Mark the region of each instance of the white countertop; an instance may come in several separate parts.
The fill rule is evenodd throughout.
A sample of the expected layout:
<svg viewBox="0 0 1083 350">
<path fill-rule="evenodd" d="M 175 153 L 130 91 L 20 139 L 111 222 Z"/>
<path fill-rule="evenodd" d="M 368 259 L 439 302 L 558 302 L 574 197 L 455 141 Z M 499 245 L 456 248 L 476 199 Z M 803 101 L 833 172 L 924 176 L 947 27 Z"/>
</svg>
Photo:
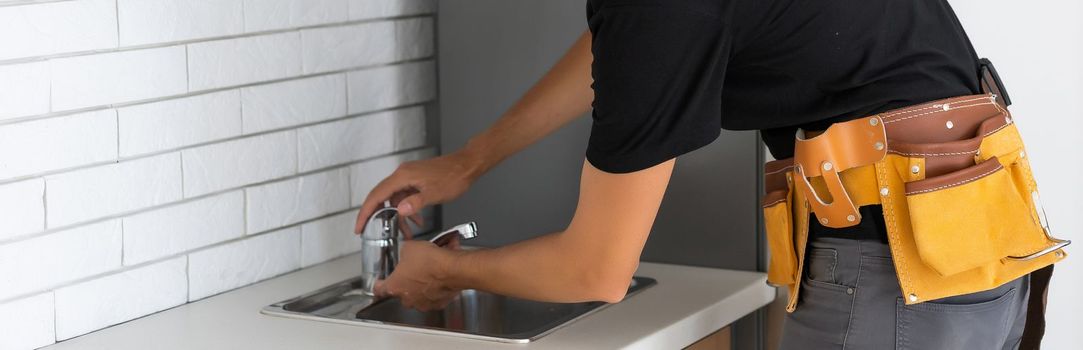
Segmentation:
<svg viewBox="0 0 1083 350">
<path fill-rule="evenodd" d="M 104 350 L 145 349 L 383 349 L 387 348 L 430 349 L 574 349 L 579 348 L 602 349 L 630 348 L 639 349 L 672 349 L 684 347 L 758 309 L 774 299 L 775 291 L 766 284 L 766 275 L 762 273 L 648 263 L 642 263 L 636 275 L 656 278 L 658 284 L 528 344 L 508 344 L 443 336 L 277 317 L 259 314 L 262 307 L 353 277 L 360 265 L 357 254 L 305 269 L 56 344 L 44 349 L 100 349 Z"/>
</svg>

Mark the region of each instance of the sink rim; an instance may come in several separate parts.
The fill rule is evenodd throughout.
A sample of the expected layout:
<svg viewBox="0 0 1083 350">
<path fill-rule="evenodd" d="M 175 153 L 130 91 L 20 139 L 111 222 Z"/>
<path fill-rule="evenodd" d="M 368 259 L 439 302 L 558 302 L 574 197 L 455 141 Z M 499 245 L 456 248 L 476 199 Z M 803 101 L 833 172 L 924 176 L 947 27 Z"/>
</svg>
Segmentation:
<svg viewBox="0 0 1083 350">
<path fill-rule="evenodd" d="M 321 322 L 410 332 L 507 343 L 522 344 L 529 343 L 561 329 L 614 304 L 603 303 L 569 319 L 560 322 L 554 326 L 528 337 L 522 337 L 523 333 L 500 336 L 465 332 L 441 328 L 381 321 L 370 319 L 342 319 L 289 310 L 285 309 L 287 305 L 338 288 L 350 285 L 361 278 L 359 276 L 338 282 L 308 293 L 263 307 L 260 312 L 264 315 Z M 633 276 L 634 285 L 630 285 L 629 290 L 624 299 L 626 300 L 658 283 L 654 278 L 639 276 Z M 375 303 L 371 303 L 364 308 L 372 307 Z"/>
</svg>

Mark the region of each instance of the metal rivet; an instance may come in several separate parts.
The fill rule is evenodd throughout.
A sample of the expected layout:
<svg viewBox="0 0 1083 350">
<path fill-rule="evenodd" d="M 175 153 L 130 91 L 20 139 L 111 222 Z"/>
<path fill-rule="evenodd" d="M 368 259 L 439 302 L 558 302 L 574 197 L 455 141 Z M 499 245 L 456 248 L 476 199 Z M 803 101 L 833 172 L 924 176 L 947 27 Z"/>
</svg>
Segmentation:
<svg viewBox="0 0 1083 350">
<path fill-rule="evenodd" d="M 944 111 L 948 111 L 950 110 L 950 106 L 949 104 L 946 104 L 942 105 L 943 112 Z"/>
<path fill-rule="evenodd" d="M 952 129 L 954 126 L 953 122 L 952 121 L 948 121 L 946 122 L 946 126 L 948 129 Z"/>
<path fill-rule="evenodd" d="M 856 219 L 857 218 L 853 215 L 849 215 L 848 214 L 847 219 L 850 222 L 854 222 Z"/>
<path fill-rule="evenodd" d="M 1011 124 L 1012 121 L 1010 117 L 1005 117 L 1004 120 L 1005 118 L 1005 123 L 1007 124 Z"/>
<path fill-rule="evenodd" d="M 821 224 L 826 225 L 828 223 L 828 219 L 826 218 L 821 218 L 820 220 Z"/>
<path fill-rule="evenodd" d="M 915 165 L 911 167 L 911 173 L 915 174 L 919 174 L 920 172 L 920 167 L 917 165 Z"/>
<path fill-rule="evenodd" d="M 870 118 L 870 120 L 869 121 L 872 126 L 875 126 L 879 124 L 879 122 L 878 118 L 877 118 L 873 117 L 875 118 Z"/>
<path fill-rule="evenodd" d="M 850 295 L 854 294 L 854 289 L 852 288 L 847 288 L 846 293 Z"/>
<path fill-rule="evenodd" d="M 787 181 L 791 181 L 793 180 L 793 176 L 792 173 L 786 173 L 786 177 Z"/>
<path fill-rule="evenodd" d="M 881 142 L 877 142 L 874 144 L 874 148 L 879 151 L 884 149 L 884 144 Z"/>
<path fill-rule="evenodd" d="M 880 194 L 883 196 L 887 196 L 889 193 L 889 189 L 886 187 L 884 187 L 880 189 Z"/>
<path fill-rule="evenodd" d="M 1055 254 L 1057 258 L 1063 258 L 1065 254 L 1061 251 L 1057 251 Z"/>
<path fill-rule="evenodd" d="M 916 294 L 909 294 L 909 299 L 911 302 L 915 302 L 918 301 L 919 298 L 918 297 Z"/>
<path fill-rule="evenodd" d="M 1026 156 L 1026 155 L 1025 151 L 1020 151 L 1019 156 L 1021 158 L 1025 158 Z"/>
<path fill-rule="evenodd" d="M 824 162 L 822 168 L 823 166 L 823 170 L 828 171 L 832 169 L 833 167 L 832 163 L 828 162 Z"/>
</svg>

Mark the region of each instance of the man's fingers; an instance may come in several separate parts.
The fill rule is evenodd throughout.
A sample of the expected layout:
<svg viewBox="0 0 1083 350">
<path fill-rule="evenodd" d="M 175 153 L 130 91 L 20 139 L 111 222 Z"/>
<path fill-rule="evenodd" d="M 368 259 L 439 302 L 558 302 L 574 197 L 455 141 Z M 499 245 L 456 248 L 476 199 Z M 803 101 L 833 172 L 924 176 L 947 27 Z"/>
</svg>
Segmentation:
<svg viewBox="0 0 1083 350">
<path fill-rule="evenodd" d="M 364 201 L 359 212 L 354 232 L 360 234 L 370 216 L 381 206 L 383 202 L 390 199 L 397 191 L 406 187 L 406 182 L 400 182 L 399 180 L 389 177 L 380 182 L 368 195 Z"/>
<path fill-rule="evenodd" d="M 399 214 L 408 217 L 418 214 L 420 211 L 426 204 L 421 193 L 414 193 L 398 202 L 397 207 Z"/>
<path fill-rule="evenodd" d="M 419 227 L 423 227 L 425 226 L 424 219 L 420 214 L 421 213 L 417 213 L 408 217 L 413 223 Z"/>
<path fill-rule="evenodd" d="M 387 283 L 383 280 L 377 280 L 374 285 L 373 292 L 377 297 L 383 297 L 392 296 L 391 292 L 387 289 Z"/>
<path fill-rule="evenodd" d="M 414 238 L 413 230 L 410 226 L 407 221 L 407 217 L 400 215 L 398 218 L 399 227 L 403 234 L 407 240 Z"/>
</svg>

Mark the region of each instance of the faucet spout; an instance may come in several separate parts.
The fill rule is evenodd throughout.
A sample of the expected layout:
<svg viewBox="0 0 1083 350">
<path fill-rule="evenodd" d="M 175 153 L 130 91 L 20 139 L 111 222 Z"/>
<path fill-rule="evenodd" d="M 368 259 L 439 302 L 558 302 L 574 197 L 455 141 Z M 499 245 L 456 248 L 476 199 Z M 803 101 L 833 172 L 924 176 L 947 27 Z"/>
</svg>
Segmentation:
<svg viewBox="0 0 1083 350">
<path fill-rule="evenodd" d="M 399 260 L 400 244 L 404 237 L 399 228 L 399 214 L 396 208 L 385 202 L 384 207 L 376 211 L 367 221 L 361 235 L 362 243 L 362 265 L 361 288 L 362 293 L 370 296 L 374 295 L 375 284 L 379 280 L 386 279 L 393 271 Z M 456 237 L 466 240 L 477 237 L 478 232 L 476 223 L 471 222 L 459 225 L 436 235 L 429 241 L 439 246 L 446 246 Z"/>
<path fill-rule="evenodd" d="M 384 207 L 376 211 L 367 221 L 361 236 L 362 242 L 362 292 L 368 295 L 374 295 L 376 281 L 387 278 L 393 271 L 398 262 L 399 252 L 399 244 L 403 238 L 398 226 L 398 210 L 385 201 Z"/>
</svg>

